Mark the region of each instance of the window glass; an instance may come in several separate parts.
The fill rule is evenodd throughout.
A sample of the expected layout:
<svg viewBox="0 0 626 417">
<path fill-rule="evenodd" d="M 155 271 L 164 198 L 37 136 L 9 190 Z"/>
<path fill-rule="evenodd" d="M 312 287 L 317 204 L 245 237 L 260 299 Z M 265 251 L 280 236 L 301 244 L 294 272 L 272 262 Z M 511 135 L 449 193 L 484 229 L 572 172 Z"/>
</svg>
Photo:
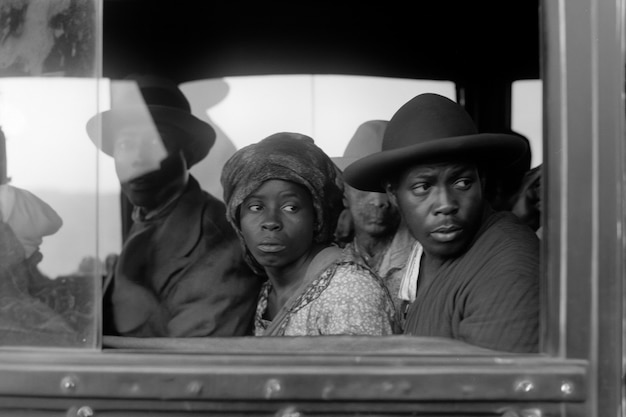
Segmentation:
<svg viewBox="0 0 626 417">
<path fill-rule="evenodd" d="M 543 138 L 542 123 L 543 102 L 542 85 L 542 80 L 522 80 L 520 81 L 515 81 L 512 86 L 512 101 L 511 106 L 512 110 L 511 121 L 512 129 L 517 132 L 527 137 L 530 141 L 532 153 L 531 167 L 535 167 L 543 163 L 543 147 L 542 142 Z"/>
<path fill-rule="evenodd" d="M 69 2 L 52 0 L 44 2 L 38 1 L 3 2 L 0 6 L 0 22 L 5 22 L 0 52 L 0 223 L 0 346 L 30 346 L 95 348 L 99 340 L 97 323 L 103 266 L 98 260 L 98 211 L 115 209 L 120 204 L 100 205 L 98 194 L 98 149 L 86 138 L 85 125 L 88 116 L 97 112 L 99 83 L 96 77 L 96 1 Z"/>
<path fill-rule="evenodd" d="M 358 126 L 365 121 L 375 119 L 389 119 L 401 105 L 416 95 L 425 92 L 434 92 L 456 100 L 454 83 L 443 81 L 336 75 L 282 75 L 278 76 L 250 76 L 196 81 L 184 83 L 181 88 L 190 101 L 193 113 L 211 124 L 217 131 L 216 143 L 207 157 L 191 169 L 206 190 L 222 199 L 222 190 L 218 180 L 222 166 L 234 151 L 246 145 L 257 142 L 275 132 L 288 131 L 306 134 L 315 139 L 317 145 L 331 157 L 341 156 Z"/>
<path fill-rule="evenodd" d="M 93 78 L 42 75 L 35 76 L 7 77 L 0 79 L 0 123 L 4 129 L 7 181 L 2 186 L 9 201 L 25 201 L 23 219 L 16 223 L 3 216 L 5 257 L 14 256 L 16 265 L 3 271 L 5 286 L 2 308 L 14 313 L 2 315 L 2 326 L 15 335 L 4 340 L 3 345 L 64 346 L 95 346 L 98 338 L 98 318 L 101 278 L 106 272 L 106 255 L 119 253 L 122 242 L 120 191 L 113 160 L 99 151 L 86 134 L 85 123 L 99 111 L 108 109 L 114 100 L 115 84 Z M 181 87 L 192 103 L 193 112 L 213 125 L 218 133 L 218 140 L 208 157 L 192 170 L 204 187 L 215 196 L 222 198 L 219 177 L 223 164 L 234 151 L 278 131 L 294 131 L 311 135 L 330 156 L 340 156 L 357 127 L 365 120 L 390 118 L 400 105 L 419 92 L 434 91 L 454 99 L 454 84 L 446 82 L 339 76 L 263 76 L 259 77 L 239 77 L 191 82 Z M 19 229 L 37 223 L 28 216 L 39 216 L 44 227 L 35 232 Z M 0 201 L 0 210 L 20 218 L 10 203 Z M 22 254 L 25 240 L 22 235 L 29 235 L 33 249 Z"/>
</svg>

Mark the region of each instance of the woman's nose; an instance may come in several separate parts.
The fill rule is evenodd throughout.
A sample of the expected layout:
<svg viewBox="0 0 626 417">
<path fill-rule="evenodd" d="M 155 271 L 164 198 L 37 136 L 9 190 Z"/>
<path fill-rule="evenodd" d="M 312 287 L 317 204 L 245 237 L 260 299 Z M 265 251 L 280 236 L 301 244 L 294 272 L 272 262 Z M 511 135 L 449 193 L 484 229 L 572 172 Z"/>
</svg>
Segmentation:
<svg viewBox="0 0 626 417">
<path fill-rule="evenodd" d="M 262 227 L 265 230 L 271 231 L 275 231 L 280 229 L 280 224 L 274 221 L 265 221 L 267 222 L 263 222 Z"/>
<path fill-rule="evenodd" d="M 261 226 L 263 230 L 274 231 L 281 229 L 281 224 L 275 211 L 271 209 L 267 209 L 265 217 L 262 222 Z"/>
</svg>

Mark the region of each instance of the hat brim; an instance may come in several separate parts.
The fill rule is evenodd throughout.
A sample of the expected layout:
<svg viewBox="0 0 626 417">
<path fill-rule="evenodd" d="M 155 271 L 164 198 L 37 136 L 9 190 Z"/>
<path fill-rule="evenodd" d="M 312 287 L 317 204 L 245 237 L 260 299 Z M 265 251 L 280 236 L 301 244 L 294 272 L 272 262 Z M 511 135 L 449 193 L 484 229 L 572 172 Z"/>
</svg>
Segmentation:
<svg viewBox="0 0 626 417">
<path fill-rule="evenodd" d="M 155 125 L 170 125 L 180 130 L 183 134 L 176 138 L 176 146 L 182 150 L 189 168 L 207 156 L 216 139 L 216 132 L 209 124 L 186 112 L 175 108 L 160 106 L 146 106 Z M 113 156 L 116 133 L 121 128 L 135 124 L 148 113 L 122 109 L 105 111 L 94 116 L 87 122 L 87 132 L 92 142 L 108 155 Z"/>
<path fill-rule="evenodd" d="M 386 150 L 361 158 L 347 166 L 344 170 L 344 178 L 347 183 L 355 188 L 368 191 L 385 192 L 385 182 L 401 170 L 418 163 L 444 159 L 473 161 L 482 165 L 487 165 L 491 168 L 500 169 L 514 163 L 527 153 L 528 144 L 521 138 L 514 135 L 486 133 L 437 139 L 428 142 L 390 150 Z"/>
</svg>

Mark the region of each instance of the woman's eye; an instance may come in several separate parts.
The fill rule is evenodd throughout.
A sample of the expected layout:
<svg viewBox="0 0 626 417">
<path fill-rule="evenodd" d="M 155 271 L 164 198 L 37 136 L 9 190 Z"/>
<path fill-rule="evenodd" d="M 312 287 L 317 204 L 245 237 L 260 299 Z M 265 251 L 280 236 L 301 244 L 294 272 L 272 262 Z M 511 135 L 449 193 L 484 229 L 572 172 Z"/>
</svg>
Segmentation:
<svg viewBox="0 0 626 417">
<path fill-rule="evenodd" d="M 297 206 L 293 205 L 286 205 L 283 207 L 283 211 L 284 210 L 291 213 L 296 212 L 298 210 Z"/>
<path fill-rule="evenodd" d="M 257 212 L 261 211 L 262 208 L 261 205 L 257 204 L 251 204 L 249 205 L 248 206 L 248 210 L 252 212 Z"/>
</svg>

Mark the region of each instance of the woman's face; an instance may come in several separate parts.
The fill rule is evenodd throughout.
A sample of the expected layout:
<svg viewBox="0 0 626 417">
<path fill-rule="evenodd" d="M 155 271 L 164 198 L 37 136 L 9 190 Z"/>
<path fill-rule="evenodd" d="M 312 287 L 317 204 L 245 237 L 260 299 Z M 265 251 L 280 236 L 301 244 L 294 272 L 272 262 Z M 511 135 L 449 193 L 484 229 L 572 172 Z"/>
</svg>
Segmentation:
<svg viewBox="0 0 626 417">
<path fill-rule="evenodd" d="M 284 268 L 306 258 L 313 246 L 315 214 L 312 198 L 308 190 L 299 184 L 282 180 L 268 180 L 244 200 L 240 209 L 240 228 L 247 247 L 258 263 L 265 268 Z"/>
</svg>

